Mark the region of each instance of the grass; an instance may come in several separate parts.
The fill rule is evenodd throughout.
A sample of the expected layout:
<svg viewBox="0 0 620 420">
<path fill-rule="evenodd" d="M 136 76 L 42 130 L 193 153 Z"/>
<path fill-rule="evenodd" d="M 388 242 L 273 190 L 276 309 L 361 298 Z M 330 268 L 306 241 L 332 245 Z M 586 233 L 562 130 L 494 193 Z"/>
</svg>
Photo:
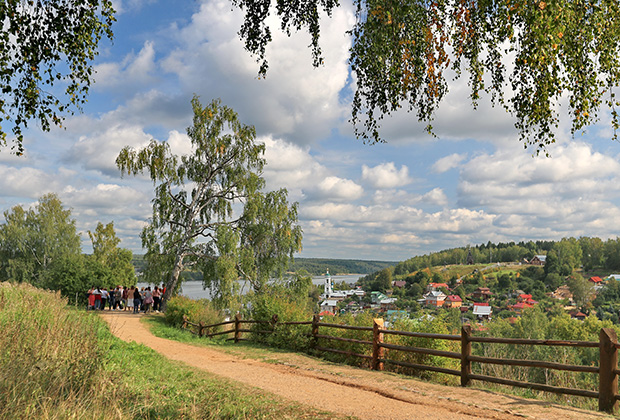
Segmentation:
<svg viewBox="0 0 620 420">
<path fill-rule="evenodd" d="M 122 341 L 112 336 L 106 324 L 96 315 L 68 308 L 59 294 L 39 290 L 29 286 L 1 283 L 0 288 L 0 327 L 4 333 L 0 337 L 0 419 L 297 419 L 332 419 L 335 415 L 283 400 L 274 395 L 172 362 L 145 346 Z"/>
</svg>

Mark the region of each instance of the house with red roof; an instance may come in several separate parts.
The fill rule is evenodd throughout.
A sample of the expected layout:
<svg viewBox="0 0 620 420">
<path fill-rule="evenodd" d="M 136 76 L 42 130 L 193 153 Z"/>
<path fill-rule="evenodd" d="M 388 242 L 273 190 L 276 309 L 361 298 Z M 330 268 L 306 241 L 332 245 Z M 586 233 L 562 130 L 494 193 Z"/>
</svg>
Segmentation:
<svg viewBox="0 0 620 420">
<path fill-rule="evenodd" d="M 527 302 L 519 302 L 514 305 L 508 307 L 518 314 L 521 314 L 524 309 L 526 308 L 530 308 L 534 306 L 535 305 Z"/>
<path fill-rule="evenodd" d="M 448 295 L 444 301 L 443 306 L 445 308 L 456 308 L 461 307 L 462 303 L 462 300 L 460 296 L 456 295 Z"/>
<path fill-rule="evenodd" d="M 587 315 L 586 315 L 580 311 L 576 310 L 577 311 L 571 311 L 570 314 L 571 318 L 580 320 L 582 321 L 586 319 L 587 317 Z"/>
<path fill-rule="evenodd" d="M 596 276 L 594 276 L 589 278 L 589 281 L 597 285 L 603 282 L 603 281 L 600 277 Z"/>
<path fill-rule="evenodd" d="M 427 287 L 427 291 L 433 291 L 441 289 L 439 288 L 444 288 L 448 290 L 450 290 L 449 286 L 445 283 L 429 283 Z"/>
</svg>

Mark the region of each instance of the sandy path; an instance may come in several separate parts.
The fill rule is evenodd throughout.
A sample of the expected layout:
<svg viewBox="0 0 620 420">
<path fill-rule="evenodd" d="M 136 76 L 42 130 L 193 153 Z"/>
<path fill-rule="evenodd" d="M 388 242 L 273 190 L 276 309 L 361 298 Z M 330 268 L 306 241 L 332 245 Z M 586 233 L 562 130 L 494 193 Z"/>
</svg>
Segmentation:
<svg viewBox="0 0 620 420">
<path fill-rule="evenodd" d="M 109 324 L 113 333 L 124 341 L 136 341 L 152 348 L 164 356 L 236 381 L 254 386 L 286 398 L 324 410 L 365 419 L 441 420 L 498 419 L 584 420 L 612 418 L 604 414 L 550 404 L 546 402 L 527 399 L 468 388 L 451 387 L 428 383 L 396 375 L 324 363 L 311 358 L 296 354 L 287 355 L 290 361 L 286 364 L 274 364 L 239 357 L 209 348 L 199 347 L 156 337 L 139 321 L 143 315 L 106 311 L 101 315 Z"/>
</svg>

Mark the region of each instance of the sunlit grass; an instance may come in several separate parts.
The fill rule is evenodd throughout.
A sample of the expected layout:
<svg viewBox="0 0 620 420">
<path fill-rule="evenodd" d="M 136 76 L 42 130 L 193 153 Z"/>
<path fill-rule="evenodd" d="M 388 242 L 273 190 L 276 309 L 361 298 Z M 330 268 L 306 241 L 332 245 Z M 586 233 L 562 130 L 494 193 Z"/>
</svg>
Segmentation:
<svg viewBox="0 0 620 420">
<path fill-rule="evenodd" d="M 97 315 L 67 308 L 65 301 L 57 294 L 42 291 L 29 286 L 1 283 L 0 288 L 0 326 L 3 332 L 0 336 L 0 418 L 5 419 L 291 419 L 332 419 L 335 415 L 283 400 L 271 394 L 170 361 L 149 348 L 135 343 L 127 343 L 112 336 L 106 324 Z"/>
</svg>

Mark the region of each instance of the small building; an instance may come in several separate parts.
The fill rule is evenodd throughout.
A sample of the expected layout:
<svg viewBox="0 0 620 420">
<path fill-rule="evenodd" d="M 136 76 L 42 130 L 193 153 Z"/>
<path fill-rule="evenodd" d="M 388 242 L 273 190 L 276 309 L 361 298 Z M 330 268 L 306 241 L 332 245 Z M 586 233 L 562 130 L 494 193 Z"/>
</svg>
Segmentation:
<svg viewBox="0 0 620 420">
<path fill-rule="evenodd" d="M 434 290 L 429 292 L 424 295 L 424 304 L 428 306 L 432 306 L 437 307 L 442 306 L 447 296 L 443 292 Z"/>
<path fill-rule="evenodd" d="M 384 299 L 379 302 L 381 309 L 386 310 L 391 309 L 395 309 L 395 303 L 397 300 L 397 298 L 388 298 Z"/>
<path fill-rule="evenodd" d="M 577 311 L 571 311 L 570 314 L 571 318 L 580 320 L 581 321 L 585 320 L 587 317 L 587 315 L 586 315 L 580 311 L 576 310 Z"/>
<path fill-rule="evenodd" d="M 381 292 L 377 291 L 372 291 L 371 294 L 371 302 L 377 304 L 381 301 L 384 300 L 388 298 L 388 296 Z"/>
<path fill-rule="evenodd" d="M 516 313 L 520 315 L 525 308 L 530 308 L 534 305 L 526 302 L 519 302 L 514 305 L 508 307 L 511 309 Z"/>
<path fill-rule="evenodd" d="M 492 293 L 488 287 L 478 287 L 472 294 L 472 298 L 476 299 L 487 300 L 492 294 Z"/>
<path fill-rule="evenodd" d="M 448 296 L 447 296 L 443 304 L 444 309 L 445 308 L 457 308 L 461 307 L 462 303 L 462 300 L 460 296 L 456 295 L 450 295 Z"/>
<path fill-rule="evenodd" d="M 589 278 L 589 281 L 597 285 L 601 284 L 603 281 L 600 277 L 596 276 L 593 276 Z"/>
<path fill-rule="evenodd" d="M 487 320 L 491 318 L 492 311 L 492 307 L 487 303 L 483 303 L 474 303 L 473 306 L 473 314 L 479 318 L 480 319 L 487 319 Z"/>
<path fill-rule="evenodd" d="M 406 281 L 403 280 L 393 281 L 393 286 L 396 288 L 404 288 L 406 285 L 407 284 Z"/>
<path fill-rule="evenodd" d="M 551 295 L 552 298 L 561 300 L 566 299 L 570 301 L 572 301 L 573 297 L 573 295 L 570 289 L 567 285 L 562 285 L 557 288 Z"/>
<path fill-rule="evenodd" d="M 620 274 L 612 274 L 607 277 L 607 280 L 613 280 L 620 281 Z"/>
<path fill-rule="evenodd" d="M 546 261 L 546 255 L 536 255 L 530 260 L 530 264 L 535 265 L 544 266 Z"/>
<path fill-rule="evenodd" d="M 431 291 L 438 290 L 441 288 L 446 288 L 444 289 L 450 290 L 449 286 L 445 283 L 436 283 L 430 282 L 427 287 L 427 291 Z"/>
<path fill-rule="evenodd" d="M 321 312 L 324 311 L 329 311 L 333 313 L 335 313 L 338 302 L 338 300 L 332 299 L 327 299 L 320 303 Z"/>
</svg>

